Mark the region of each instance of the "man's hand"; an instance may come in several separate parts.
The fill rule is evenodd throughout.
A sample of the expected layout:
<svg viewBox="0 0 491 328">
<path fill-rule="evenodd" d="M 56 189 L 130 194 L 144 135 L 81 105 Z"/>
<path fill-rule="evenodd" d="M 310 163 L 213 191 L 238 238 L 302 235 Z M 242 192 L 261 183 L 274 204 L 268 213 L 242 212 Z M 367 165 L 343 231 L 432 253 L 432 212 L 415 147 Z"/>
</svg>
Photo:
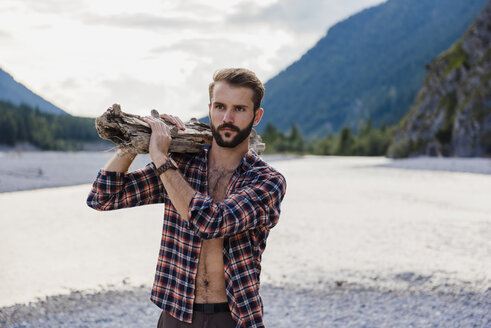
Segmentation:
<svg viewBox="0 0 491 328">
<path fill-rule="evenodd" d="M 169 128 L 165 123 L 160 120 L 153 117 L 144 117 L 143 119 L 146 123 L 150 125 L 152 132 L 150 139 L 149 148 L 150 156 L 156 167 L 158 167 L 167 161 L 167 157 L 170 145 L 172 140 L 171 136 L 171 132 Z M 164 113 L 161 117 L 174 124 L 180 129 L 183 130 L 185 129 L 184 123 L 178 118 Z"/>
<path fill-rule="evenodd" d="M 181 130 L 185 130 L 185 125 L 179 117 L 170 115 L 168 114 L 163 114 L 159 116 L 175 125 Z"/>
</svg>

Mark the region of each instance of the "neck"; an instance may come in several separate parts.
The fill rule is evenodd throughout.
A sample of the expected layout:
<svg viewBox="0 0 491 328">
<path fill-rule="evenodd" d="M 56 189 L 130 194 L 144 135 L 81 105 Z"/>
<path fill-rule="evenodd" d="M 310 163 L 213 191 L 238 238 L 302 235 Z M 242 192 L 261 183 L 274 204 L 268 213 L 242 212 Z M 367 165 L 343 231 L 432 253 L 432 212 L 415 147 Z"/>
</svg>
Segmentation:
<svg viewBox="0 0 491 328">
<path fill-rule="evenodd" d="M 212 145 L 210 149 L 208 158 L 209 160 L 209 167 L 214 168 L 222 168 L 228 170 L 235 170 L 240 163 L 245 154 L 248 152 L 249 138 L 248 138 L 239 145 L 233 148 L 227 148 L 219 146 L 213 139 Z"/>
</svg>

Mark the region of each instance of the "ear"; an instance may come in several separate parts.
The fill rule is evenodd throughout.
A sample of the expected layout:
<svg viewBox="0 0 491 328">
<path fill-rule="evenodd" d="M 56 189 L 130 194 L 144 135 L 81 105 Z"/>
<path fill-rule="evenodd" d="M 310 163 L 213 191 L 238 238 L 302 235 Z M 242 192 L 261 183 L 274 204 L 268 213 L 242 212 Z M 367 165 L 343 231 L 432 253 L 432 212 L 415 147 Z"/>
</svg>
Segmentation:
<svg viewBox="0 0 491 328">
<path fill-rule="evenodd" d="M 255 117 L 254 121 L 253 126 L 256 126 L 260 121 L 262 117 L 264 112 L 263 108 L 260 108 L 256 110 Z"/>
</svg>

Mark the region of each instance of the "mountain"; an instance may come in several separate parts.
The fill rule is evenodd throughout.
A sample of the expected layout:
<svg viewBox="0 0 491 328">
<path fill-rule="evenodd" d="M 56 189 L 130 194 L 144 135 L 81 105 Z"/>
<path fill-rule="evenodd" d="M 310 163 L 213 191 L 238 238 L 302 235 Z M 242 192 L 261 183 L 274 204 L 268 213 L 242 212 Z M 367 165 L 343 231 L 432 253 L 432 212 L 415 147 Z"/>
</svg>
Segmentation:
<svg viewBox="0 0 491 328">
<path fill-rule="evenodd" d="M 415 155 L 446 156 L 491 156 L 491 0 L 481 12 L 462 38 L 447 51 L 443 53 L 431 63 L 423 86 L 419 92 L 409 113 L 402 119 L 394 136 L 394 141 L 389 150 L 389 155 L 395 157 L 403 157 Z"/>
<path fill-rule="evenodd" d="M 47 101 L 30 90 L 20 83 L 16 82 L 12 76 L 0 68 L 0 100 L 8 101 L 15 105 L 19 105 L 22 103 L 26 104 L 34 108 L 37 108 L 41 111 L 50 114 L 60 114 L 69 115 L 69 114 Z"/>
<path fill-rule="evenodd" d="M 330 132 L 337 132 L 344 126 L 357 129 L 360 122 L 370 119 L 375 126 L 397 123 L 409 109 L 425 77 L 425 65 L 455 42 L 465 31 L 468 26 L 488 0 L 389 0 L 382 4 L 365 10 L 333 26 L 321 40 L 298 60 L 265 84 L 266 92 L 263 104 L 265 111 L 261 126 L 263 130 L 269 121 L 285 133 L 295 122 L 302 134 L 311 138 L 323 137 Z"/>
</svg>

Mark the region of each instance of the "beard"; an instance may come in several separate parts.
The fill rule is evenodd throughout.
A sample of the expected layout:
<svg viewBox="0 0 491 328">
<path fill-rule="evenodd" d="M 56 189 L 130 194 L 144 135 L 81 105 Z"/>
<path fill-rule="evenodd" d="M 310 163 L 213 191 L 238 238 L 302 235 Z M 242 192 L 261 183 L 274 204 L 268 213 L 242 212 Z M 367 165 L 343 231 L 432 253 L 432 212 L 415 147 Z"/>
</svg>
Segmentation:
<svg viewBox="0 0 491 328">
<path fill-rule="evenodd" d="M 212 123 L 210 118 L 210 124 L 211 130 L 213 137 L 218 145 L 222 147 L 229 148 L 233 148 L 237 146 L 243 142 L 250 134 L 251 130 L 252 130 L 255 117 L 255 113 L 254 116 L 249 125 L 245 128 L 241 130 L 236 126 L 230 123 L 225 123 L 217 127 Z M 235 136 L 232 140 L 228 141 L 223 140 L 222 136 L 221 136 L 219 131 L 226 128 L 236 132 Z M 224 136 L 229 137 L 231 133 L 226 131 Z"/>
</svg>

